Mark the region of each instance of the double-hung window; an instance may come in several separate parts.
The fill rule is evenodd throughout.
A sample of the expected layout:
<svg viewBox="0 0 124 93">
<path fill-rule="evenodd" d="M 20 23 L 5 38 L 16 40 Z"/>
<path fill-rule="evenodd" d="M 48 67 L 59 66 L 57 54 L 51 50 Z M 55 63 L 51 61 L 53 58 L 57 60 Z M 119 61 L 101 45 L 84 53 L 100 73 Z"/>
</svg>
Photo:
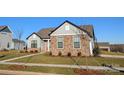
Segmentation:
<svg viewBox="0 0 124 93">
<path fill-rule="evenodd" d="M 57 47 L 59 48 L 63 48 L 63 45 L 64 41 L 63 43 L 64 38 L 62 36 L 58 36 L 60 37 L 57 37 Z"/>
<path fill-rule="evenodd" d="M 37 48 L 37 40 L 32 40 L 31 43 L 31 48 Z"/>
<path fill-rule="evenodd" d="M 73 44 L 74 48 L 80 48 L 80 36 L 76 35 L 78 36 L 73 36 Z"/>
</svg>

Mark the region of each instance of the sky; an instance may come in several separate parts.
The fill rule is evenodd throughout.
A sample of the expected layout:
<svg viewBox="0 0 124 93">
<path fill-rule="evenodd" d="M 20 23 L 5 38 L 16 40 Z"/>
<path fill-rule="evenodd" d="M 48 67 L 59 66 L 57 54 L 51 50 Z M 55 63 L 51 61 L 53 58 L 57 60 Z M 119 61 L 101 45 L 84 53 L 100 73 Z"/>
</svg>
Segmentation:
<svg viewBox="0 0 124 93">
<path fill-rule="evenodd" d="M 26 39 L 30 34 L 34 32 L 38 32 L 41 29 L 51 27 L 56 27 L 58 26 L 66 20 L 71 21 L 73 23 L 77 25 L 89 25 L 89 24 L 94 26 L 94 30 L 95 34 L 96 37 L 98 42 L 109 42 L 113 44 L 114 43 L 119 44 L 124 43 L 124 17 L 0 17 L 0 26 L 5 25 L 9 26 L 12 32 L 19 31 L 23 31 L 23 35 L 22 39 L 26 41 Z M 13 37 L 15 37 L 14 33 L 13 32 Z"/>
</svg>

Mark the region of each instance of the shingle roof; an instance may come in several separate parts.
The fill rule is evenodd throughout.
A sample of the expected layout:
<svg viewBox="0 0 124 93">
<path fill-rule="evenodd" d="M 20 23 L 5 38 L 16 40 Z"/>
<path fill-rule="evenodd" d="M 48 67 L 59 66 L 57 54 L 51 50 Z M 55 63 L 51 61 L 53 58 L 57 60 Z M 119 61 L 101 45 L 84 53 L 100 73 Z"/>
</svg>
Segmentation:
<svg viewBox="0 0 124 93">
<path fill-rule="evenodd" d="M 89 36 L 94 38 L 94 30 L 92 25 L 82 25 L 78 26 L 68 21 L 64 21 L 66 22 L 63 22 L 60 26 L 52 28 L 48 28 L 42 29 L 36 33 L 34 34 L 37 34 L 40 38 L 45 39 L 49 39 L 50 38 L 50 34 L 58 28 L 64 23 L 67 22 L 73 25 L 82 30 L 86 32 Z M 31 34 L 28 38 L 27 36 L 27 39 L 31 36 Z"/>
<path fill-rule="evenodd" d="M 8 26 L 0 26 L 0 31 L 4 29 L 4 28 Z"/>
<path fill-rule="evenodd" d="M 0 26 L 0 32 L 7 32 L 11 33 L 10 28 L 9 30 L 8 26 Z"/>
<path fill-rule="evenodd" d="M 38 32 L 37 33 L 41 38 L 46 39 L 50 38 L 49 34 L 56 28 L 45 28 L 47 29 L 42 29 Z"/>
<path fill-rule="evenodd" d="M 94 28 L 93 30 L 93 25 L 80 25 L 79 27 L 85 30 L 93 37 L 94 35 L 94 30 L 93 32 Z"/>
</svg>

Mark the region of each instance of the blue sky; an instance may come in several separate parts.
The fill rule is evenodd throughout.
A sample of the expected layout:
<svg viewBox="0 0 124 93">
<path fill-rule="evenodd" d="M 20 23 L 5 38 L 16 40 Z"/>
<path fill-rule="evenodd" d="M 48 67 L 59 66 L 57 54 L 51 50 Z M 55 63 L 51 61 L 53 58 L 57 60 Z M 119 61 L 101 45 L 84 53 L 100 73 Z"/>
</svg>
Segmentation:
<svg viewBox="0 0 124 93">
<path fill-rule="evenodd" d="M 5 25 L 10 26 L 11 30 L 14 31 L 22 30 L 24 33 L 22 39 L 25 40 L 26 40 L 26 36 L 27 38 L 31 33 L 36 32 L 43 28 L 52 27 L 56 27 L 60 25 L 60 24 L 66 20 L 68 20 L 72 22 L 77 25 L 90 24 L 92 24 L 94 26 L 95 34 L 97 38 L 98 41 L 114 43 L 124 43 L 124 18 L 122 17 L 0 17 L 0 25 Z"/>
</svg>

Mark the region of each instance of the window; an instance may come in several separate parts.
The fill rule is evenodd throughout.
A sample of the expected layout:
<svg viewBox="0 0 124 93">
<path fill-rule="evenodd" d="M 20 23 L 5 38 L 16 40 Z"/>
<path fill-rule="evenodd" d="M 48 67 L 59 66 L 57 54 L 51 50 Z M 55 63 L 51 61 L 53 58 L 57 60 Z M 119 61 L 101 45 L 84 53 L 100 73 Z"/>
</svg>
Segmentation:
<svg viewBox="0 0 124 93">
<path fill-rule="evenodd" d="M 58 37 L 57 40 L 57 44 L 58 48 L 63 48 L 63 37 Z"/>
<path fill-rule="evenodd" d="M 73 42 L 74 48 L 80 48 L 80 36 L 74 36 L 73 38 Z"/>
<path fill-rule="evenodd" d="M 65 28 L 65 30 L 70 30 L 70 29 L 69 25 L 66 25 Z"/>
<path fill-rule="evenodd" d="M 37 48 L 37 40 L 32 40 L 31 43 L 31 48 Z"/>
</svg>

